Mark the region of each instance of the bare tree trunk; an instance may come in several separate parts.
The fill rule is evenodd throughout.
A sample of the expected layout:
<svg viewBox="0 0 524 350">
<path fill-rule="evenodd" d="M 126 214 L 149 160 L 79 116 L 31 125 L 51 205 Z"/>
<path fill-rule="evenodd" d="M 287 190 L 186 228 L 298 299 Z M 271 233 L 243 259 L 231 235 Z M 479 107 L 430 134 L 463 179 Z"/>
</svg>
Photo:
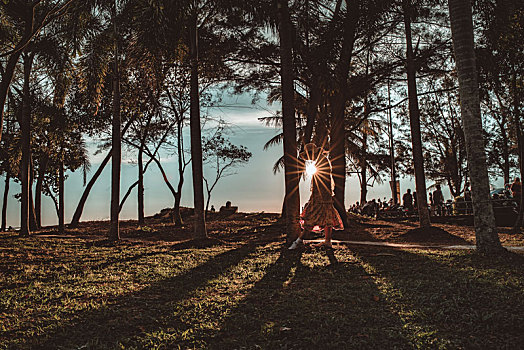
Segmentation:
<svg viewBox="0 0 524 350">
<path fill-rule="evenodd" d="M 199 98 L 198 65 L 198 38 L 197 15 L 197 9 L 194 9 L 190 31 L 191 78 L 190 81 L 190 123 L 191 145 L 193 185 L 194 207 L 194 238 L 201 238 L 207 237 L 206 223 L 205 219 L 204 210 L 203 169 L 203 159 L 202 152 Z"/>
<path fill-rule="evenodd" d="M 60 162 L 59 173 L 59 196 L 58 203 L 59 201 L 58 220 L 59 224 L 58 226 L 59 230 L 59 234 L 65 234 L 65 182 L 64 169 L 64 165 L 63 154 Z"/>
<path fill-rule="evenodd" d="M 364 131 L 364 133 L 362 136 L 362 149 L 361 151 L 362 153 L 360 161 L 361 173 L 361 188 L 360 203 L 362 204 L 366 203 L 367 199 L 367 135 Z"/>
<path fill-rule="evenodd" d="M 144 146 L 142 141 L 138 154 L 138 224 L 143 225 L 145 221 L 144 210 L 144 184 L 143 161 L 143 148 Z"/>
<path fill-rule="evenodd" d="M 174 223 L 174 227 L 181 227 L 183 226 L 183 222 L 180 211 L 181 193 L 179 192 L 178 191 L 175 197 L 174 206 L 172 215 L 172 219 Z"/>
<path fill-rule="evenodd" d="M 120 106 L 120 92 L 119 69 L 119 63 L 118 36 L 116 20 L 116 0 L 115 0 L 113 5 L 112 14 L 114 41 L 114 61 L 113 84 L 113 109 L 112 132 L 112 172 L 111 195 L 111 227 L 108 238 L 113 241 L 117 241 L 120 239 L 119 224 L 120 183 L 121 161 L 121 129 Z"/>
<path fill-rule="evenodd" d="M 283 132 L 284 136 L 283 144 L 284 158 L 285 186 L 285 201 L 287 241 L 290 242 L 296 239 L 300 233 L 299 217 L 300 205 L 299 189 L 300 171 L 297 155 L 296 124 L 294 101 L 294 86 L 292 48 L 292 34 L 293 30 L 289 12 L 287 0 L 280 0 L 276 3 L 278 7 L 279 23 L 280 55 L 281 62 L 280 73 L 281 77 L 282 99 Z"/>
<path fill-rule="evenodd" d="M 515 132 L 517 136 L 518 155 L 518 159 L 521 182 L 523 180 L 524 172 L 524 147 L 522 137 L 522 128 L 520 120 L 519 104 L 520 106 L 519 95 L 517 89 L 517 79 L 515 71 L 512 78 L 513 106 L 513 121 Z M 519 210 L 518 215 L 513 227 L 513 232 L 520 232 L 524 216 L 524 192 L 521 188 L 521 198 L 519 198 Z"/>
<path fill-rule="evenodd" d="M 405 31 L 407 48 L 407 57 L 406 61 L 408 84 L 409 112 L 412 144 L 413 160 L 415 171 L 415 177 L 417 196 L 417 203 L 420 227 L 427 227 L 431 226 L 429 212 L 427 206 L 427 193 L 425 180 L 424 165 L 420 126 L 420 113 L 418 103 L 416 80 L 416 69 L 412 45 L 411 24 L 411 15 L 412 13 L 411 0 L 403 0 L 403 4 Z"/>
<path fill-rule="evenodd" d="M 11 175 L 9 171 L 9 169 L 6 173 L 4 192 L 3 198 L 2 211 L 2 220 L 1 227 L 0 231 L 6 231 L 7 223 L 7 214 L 8 198 L 10 186 Z"/>
<path fill-rule="evenodd" d="M 347 96 L 349 71 L 354 47 L 356 30 L 360 11 L 359 6 L 359 2 L 355 0 L 346 2 L 347 7 L 346 12 L 346 18 L 344 22 L 344 33 L 340 57 L 335 69 L 335 75 L 336 91 L 332 103 L 332 120 L 330 132 L 330 157 L 333 169 L 333 178 L 335 185 L 334 205 L 339 213 L 345 227 L 348 225 L 347 214 L 345 207 L 346 155 L 345 115 Z"/>
<path fill-rule="evenodd" d="M 23 94 L 23 107 L 22 118 L 20 127 L 21 135 L 21 146 L 22 150 L 21 169 L 21 221 L 20 236 L 29 236 L 30 232 L 30 174 L 31 142 L 31 116 L 30 93 L 29 83 L 33 58 L 32 54 L 26 54 L 24 57 L 24 71 Z"/>
<path fill-rule="evenodd" d="M 472 195 L 477 250 L 483 253 L 493 253 L 503 251 L 496 230 L 494 215 L 489 192 L 489 182 L 486 162 L 485 145 L 480 108 L 479 91 L 475 58 L 471 1 L 459 0 L 448 0 L 453 43 L 459 82 L 459 92 L 462 120 L 464 131 Z"/>
</svg>

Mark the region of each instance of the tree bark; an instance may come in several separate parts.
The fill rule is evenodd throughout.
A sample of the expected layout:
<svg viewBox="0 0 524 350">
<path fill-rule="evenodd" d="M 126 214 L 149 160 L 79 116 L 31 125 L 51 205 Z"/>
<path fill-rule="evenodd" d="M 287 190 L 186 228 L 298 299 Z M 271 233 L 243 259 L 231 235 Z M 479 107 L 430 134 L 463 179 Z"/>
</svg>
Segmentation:
<svg viewBox="0 0 524 350">
<path fill-rule="evenodd" d="M 203 170 L 203 162 L 201 136 L 201 131 L 199 101 L 198 63 L 198 38 L 197 15 L 197 8 L 192 15 L 192 22 L 190 25 L 190 45 L 191 67 L 190 90 L 190 126 L 191 144 L 192 166 L 193 185 L 194 207 L 194 238 L 200 238 L 207 237 L 206 223 L 205 219 L 204 210 Z"/>
<path fill-rule="evenodd" d="M 480 108 L 479 92 L 474 44 L 471 1 L 459 0 L 448 0 L 453 43 L 459 82 L 459 91 L 462 121 L 463 124 L 471 185 L 477 250 L 483 253 L 493 253 L 503 251 L 496 230 L 493 210 L 489 192 L 489 182 L 486 162 L 485 145 Z"/>
<path fill-rule="evenodd" d="M 362 136 L 362 149 L 361 151 L 362 153 L 360 161 L 361 171 L 361 190 L 360 203 L 362 204 L 366 203 L 367 199 L 367 135 L 364 131 L 364 133 Z"/>
<path fill-rule="evenodd" d="M 21 221 L 20 236 L 29 236 L 30 232 L 30 169 L 31 147 L 31 115 L 30 92 L 29 83 L 32 65 L 33 57 L 30 53 L 24 56 L 24 70 L 22 119 L 20 127 L 21 135 L 21 146 L 22 150 L 21 167 Z"/>
<path fill-rule="evenodd" d="M 335 95 L 332 102 L 332 119 L 330 133 L 330 157 L 332 164 L 333 178 L 335 185 L 334 205 L 340 215 L 345 227 L 348 226 L 347 214 L 345 208 L 346 157 L 345 156 L 346 147 L 345 122 L 345 112 L 347 100 L 347 96 L 349 71 L 354 47 L 357 25 L 359 18 L 359 2 L 355 0 L 351 1 L 346 0 L 347 10 L 346 18 L 344 22 L 344 32 L 340 58 L 335 69 Z"/>
<path fill-rule="evenodd" d="M 144 145 L 141 142 L 140 148 L 138 152 L 138 189 L 137 193 L 138 205 L 138 224 L 143 225 L 145 221 L 144 210 L 144 184 L 143 161 L 143 149 Z"/>
<path fill-rule="evenodd" d="M 63 154 L 60 162 L 59 171 L 59 195 L 58 204 L 59 202 L 58 209 L 58 220 L 59 224 L 58 226 L 59 234 L 65 234 L 65 184 L 64 165 Z"/>
<path fill-rule="evenodd" d="M 403 0 L 403 6 L 405 30 L 407 48 L 406 53 L 406 62 L 408 85 L 409 112 L 412 146 L 415 179 L 417 195 L 417 205 L 420 227 L 427 227 L 431 226 L 429 212 L 427 206 L 427 193 L 425 180 L 424 165 L 420 126 L 420 115 L 417 92 L 416 79 L 416 65 L 412 46 L 411 23 L 411 12 L 412 14 L 411 0 Z"/>
<path fill-rule="evenodd" d="M 520 107 L 519 95 L 517 89 L 517 81 L 516 72 L 514 72 L 512 78 L 513 105 L 513 121 L 515 132 L 517 136 L 518 156 L 519 169 L 521 181 L 523 180 L 524 172 L 524 147 L 522 137 L 522 128 L 520 120 L 520 114 L 519 105 Z M 521 189 L 521 195 L 518 199 L 519 203 L 519 210 L 518 215 L 513 227 L 513 232 L 520 232 L 524 216 L 524 194 Z"/>
<path fill-rule="evenodd" d="M 119 69 L 118 30 L 117 32 L 116 15 L 116 0 L 115 0 L 112 11 L 113 30 L 114 40 L 114 60 L 113 83 L 113 109 L 112 132 L 112 171 L 111 194 L 111 226 L 108 238 L 113 241 L 117 241 L 120 239 L 119 226 L 120 183 L 121 161 L 121 128 L 120 105 L 120 92 Z"/>
<path fill-rule="evenodd" d="M 297 154 L 296 126 L 296 122 L 294 102 L 294 87 L 292 47 L 292 36 L 293 30 L 287 0 L 279 0 L 277 4 L 278 8 L 279 23 L 280 55 L 281 65 L 280 69 L 282 96 L 283 133 L 284 137 L 283 143 L 284 159 L 285 185 L 285 200 L 286 222 L 287 241 L 289 243 L 296 239 L 300 233 L 299 217 L 300 211 L 300 200 L 299 191 L 300 171 Z"/>
<path fill-rule="evenodd" d="M 4 191 L 2 209 L 2 220 L 1 227 L 0 231 L 6 231 L 7 223 L 7 214 L 8 198 L 10 186 L 11 175 L 9 171 L 7 171 L 6 174 Z"/>
</svg>

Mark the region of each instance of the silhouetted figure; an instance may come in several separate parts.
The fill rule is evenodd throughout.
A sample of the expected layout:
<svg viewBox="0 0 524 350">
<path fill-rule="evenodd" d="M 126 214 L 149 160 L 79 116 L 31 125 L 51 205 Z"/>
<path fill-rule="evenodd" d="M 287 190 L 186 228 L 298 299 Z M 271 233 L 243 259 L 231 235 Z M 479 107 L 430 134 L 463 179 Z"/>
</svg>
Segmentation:
<svg viewBox="0 0 524 350">
<path fill-rule="evenodd" d="M 413 212 L 413 197 L 411 193 L 411 189 L 407 189 L 406 193 L 404 194 L 402 199 L 403 201 L 403 205 L 410 213 Z"/>
<path fill-rule="evenodd" d="M 521 195 L 522 189 L 522 184 L 520 180 L 520 178 L 516 177 L 514 181 L 511 185 L 511 190 L 513 198 L 515 198 L 516 199 L 519 204 L 520 202 Z"/>
<path fill-rule="evenodd" d="M 231 202 L 229 201 L 227 201 L 225 205 L 226 206 L 222 206 L 219 211 L 220 214 L 230 215 L 236 213 L 238 210 L 238 206 L 231 206 Z"/>
<path fill-rule="evenodd" d="M 443 194 L 441 190 L 441 186 L 437 183 L 435 191 L 433 193 L 433 202 L 435 206 L 437 214 L 440 216 L 443 215 L 443 209 L 444 199 Z"/>
</svg>

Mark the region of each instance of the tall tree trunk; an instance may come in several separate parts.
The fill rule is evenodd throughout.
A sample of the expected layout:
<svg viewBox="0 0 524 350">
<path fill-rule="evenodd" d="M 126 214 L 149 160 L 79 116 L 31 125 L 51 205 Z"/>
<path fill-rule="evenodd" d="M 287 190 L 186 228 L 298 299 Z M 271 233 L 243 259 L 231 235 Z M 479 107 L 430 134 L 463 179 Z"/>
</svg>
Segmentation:
<svg viewBox="0 0 524 350">
<path fill-rule="evenodd" d="M 138 211 L 138 224 L 143 225 L 145 221 L 144 216 L 144 184 L 143 161 L 143 148 L 144 146 L 142 141 L 138 153 Z"/>
<path fill-rule="evenodd" d="M 91 190 L 99 177 L 102 173 L 105 167 L 111 159 L 114 150 L 111 149 L 101 163 L 93 176 L 87 184 L 78 203 L 76 208 L 72 219 L 70 225 L 71 228 L 75 228 L 79 224 L 83 211 L 86 202 Z M 132 117 L 126 124 L 122 130 L 122 135 L 124 135 L 127 130 L 130 126 L 134 120 Z"/>
<path fill-rule="evenodd" d="M 283 142 L 284 160 L 285 184 L 285 200 L 286 222 L 287 241 L 291 242 L 299 236 L 300 232 L 299 218 L 300 210 L 300 200 L 299 191 L 300 171 L 297 154 L 296 127 L 296 123 L 294 101 L 294 87 L 292 45 L 292 36 L 293 30 L 287 0 L 281 0 L 277 1 L 279 21 L 280 57 L 281 62 L 280 73 L 281 78 L 282 100 L 283 132 L 284 138 Z"/>
<path fill-rule="evenodd" d="M 362 137 L 362 148 L 361 152 L 362 152 L 360 161 L 361 173 L 361 184 L 360 203 L 362 204 L 366 203 L 367 199 L 367 135 L 364 131 L 364 133 Z"/>
<path fill-rule="evenodd" d="M 345 113 L 347 100 L 348 82 L 349 72 L 353 51 L 355 41 L 357 24 L 359 19 L 359 2 L 355 0 L 352 1 L 346 0 L 347 10 L 346 18 L 344 22 L 344 30 L 343 39 L 340 57 L 335 69 L 335 77 L 336 91 L 332 103 L 332 120 L 330 132 L 330 158 L 332 163 L 333 175 L 333 179 L 335 184 L 334 197 L 334 205 L 340 215 L 345 227 L 348 227 L 347 214 L 345 208 L 346 159 L 345 154 L 346 149 L 345 144 L 346 140 L 345 129 Z"/>
<path fill-rule="evenodd" d="M 201 238 L 207 237 L 206 223 L 205 219 L 204 210 L 203 170 L 203 162 L 201 136 L 201 131 L 199 101 L 198 63 L 198 38 L 197 15 L 197 9 L 194 9 L 190 31 L 190 45 L 191 67 L 190 90 L 190 125 L 191 145 L 192 165 L 193 185 L 194 207 L 194 238 Z"/>
<path fill-rule="evenodd" d="M 5 231 L 7 226 L 7 214 L 8 198 L 10 186 L 11 175 L 9 171 L 9 169 L 6 173 L 4 192 L 3 198 L 2 211 L 2 218 L 1 227 L 0 231 Z"/>
<path fill-rule="evenodd" d="M 407 48 L 406 52 L 407 56 L 406 62 L 408 85 L 409 113 L 413 156 L 413 160 L 415 171 L 415 179 L 417 195 L 417 203 L 420 227 L 429 227 L 431 223 L 429 213 L 427 206 L 427 198 L 425 178 L 421 136 L 420 125 L 420 113 L 418 103 L 416 80 L 416 64 L 414 60 L 414 55 L 412 46 L 411 23 L 411 15 L 412 13 L 411 0 L 403 0 L 403 6 L 405 30 Z"/>
<path fill-rule="evenodd" d="M 59 197 L 58 201 L 59 203 L 58 208 L 59 206 L 58 213 L 58 218 L 59 226 L 58 224 L 59 234 L 65 234 L 65 183 L 64 164 L 63 153 L 62 158 L 60 162 L 59 169 Z"/>
<path fill-rule="evenodd" d="M 114 44 L 114 61 L 113 84 L 113 109 L 112 132 L 112 171 L 111 194 L 111 227 L 108 238 L 111 240 L 116 241 L 120 239 L 119 224 L 120 183 L 121 161 L 121 129 L 120 106 L 120 93 L 119 64 L 118 35 L 116 20 L 116 0 L 115 0 L 113 6 L 112 13 Z"/>
<path fill-rule="evenodd" d="M 517 136 L 518 155 L 518 159 L 520 175 L 521 181 L 523 181 L 524 171 L 524 146 L 522 136 L 522 128 L 520 120 L 520 106 L 519 95 L 517 89 L 517 79 L 516 72 L 514 72 L 512 78 L 513 107 L 513 121 L 515 132 Z M 520 204 L 519 209 L 518 215 L 513 227 L 513 232 L 520 232 L 524 216 L 524 191 L 521 190 L 521 198 L 518 199 Z"/>
<path fill-rule="evenodd" d="M 399 204 L 399 194 L 397 193 L 396 166 L 394 151 L 393 125 L 392 120 L 391 102 L 390 87 L 390 82 L 389 79 L 387 85 L 388 107 L 388 119 L 389 141 L 390 162 L 391 166 L 391 179 L 390 183 L 392 194 L 393 204 Z"/>
<path fill-rule="evenodd" d="M 494 215 L 489 192 L 489 182 L 486 162 L 485 145 L 480 108 L 479 91 L 475 58 L 471 2 L 463 0 L 448 0 L 453 43 L 458 75 L 462 123 L 463 125 L 471 186 L 477 249 L 483 253 L 499 252 L 503 250 L 496 231 Z"/>
<path fill-rule="evenodd" d="M 20 236 L 29 236 L 30 232 L 30 184 L 31 134 L 31 116 L 30 93 L 29 83 L 33 58 L 32 54 L 24 54 L 24 70 L 22 119 L 20 127 L 21 135 L 21 146 L 22 150 L 21 169 L 21 221 Z"/>
</svg>

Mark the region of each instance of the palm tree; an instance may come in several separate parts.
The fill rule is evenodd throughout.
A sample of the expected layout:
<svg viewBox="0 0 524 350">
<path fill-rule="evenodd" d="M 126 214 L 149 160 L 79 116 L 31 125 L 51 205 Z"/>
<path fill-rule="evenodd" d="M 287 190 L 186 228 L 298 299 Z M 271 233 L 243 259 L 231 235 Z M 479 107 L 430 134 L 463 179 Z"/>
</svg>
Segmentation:
<svg viewBox="0 0 524 350">
<path fill-rule="evenodd" d="M 420 112 L 418 102 L 416 80 L 416 69 L 412 44 L 411 25 L 411 18 L 412 12 L 411 0 L 403 0 L 403 10 L 406 40 L 407 46 L 407 56 L 406 60 L 408 84 L 409 110 L 409 114 L 411 131 L 411 137 L 413 153 L 413 160 L 415 172 L 415 179 L 417 195 L 417 202 L 420 227 L 430 227 L 430 221 L 429 212 L 427 206 L 427 200 L 424 167 L 424 160 L 423 156 L 420 126 Z"/>
<path fill-rule="evenodd" d="M 109 234 L 109 239 L 115 241 L 120 239 L 119 227 L 120 197 L 120 183 L 121 161 L 121 127 L 120 104 L 120 90 L 119 67 L 118 33 L 116 20 L 117 2 L 118 1 L 114 0 L 112 10 L 112 20 L 114 40 L 113 75 L 113 107 L 112 130 L 112 166 L 111 189 L 111 228 Z"/>
<path fill-rule="evenodd" d="M 299 216 L 300 208 L 299 185 L 300 177 L 299 166 L 297 157 L 296 124 L 294 101 L 292 41 L 292 24 L 287 0 L 281 0 L 277 2 L 279 21 L 278 32 L 280 40 L 280 69 L 282 96 L 283 138 L 284 158 L 285 186 L 285 199 L 284 201 L 287 237 L 288 243 L 294 240 L 300 235 Z"/>
<path fill-rule="evenodd" d="M 193 185 L 194 207 L 194 234 L 195 238 L 202 238 L 207 237 L 206 223 L 205 219 L 204 208 L 203 171 L 202 152 L 201 127 L 200 122 L 198 67 L 199 62 L 198 53 L 198 10 L 196 0 L 190 16 L 189 27 L 190 25 L 190 59 L 191 67 L 190 90 L 190 125 L 191 145 L 192 167 Z"/>
<path fill-rule="evenodd" d="M 497 235 L 492 205 L 490 200 L 488 172 L 486 163 L 485 144 L 480 110 L 479 89 L 477 78 L 476 59 L 475 54 L 471 2 L 466 0 L 448 0 L 453 43 L 458 75 L 461 111 L 471 185 L 477 250 L 483 253 L 497 253 L 503 250 Z"/>
</svg>

